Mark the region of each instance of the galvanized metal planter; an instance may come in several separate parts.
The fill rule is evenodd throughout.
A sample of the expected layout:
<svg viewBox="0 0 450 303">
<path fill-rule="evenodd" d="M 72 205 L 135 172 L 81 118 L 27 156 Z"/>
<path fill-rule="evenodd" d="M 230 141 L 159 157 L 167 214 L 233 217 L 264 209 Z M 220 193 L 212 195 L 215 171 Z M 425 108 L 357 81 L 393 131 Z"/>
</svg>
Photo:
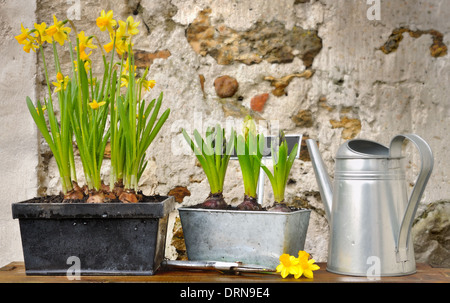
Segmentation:
<svg viewBox="0 0 450 303">
<path fill-rule="evenodd" d="M 264 211 L 213 210 L 182 207 L 178 209 L 182 226 L 189 260 L 198 261 L 215 261 L 242 262 L 246 264 L 258 265 L 273 269 L 279 264 L 279 256 L 284 253 L 297 256 L 299 250 L 303 250 L 310 216 L 310 210 L 299 210 L 288 213 Z"/>
<path fill-rule="evenodd" d="M 169 212 L 174 209 L 175 202 L 173 197 L 162 197 L 158 202 L 120 203 L 104 203 L 100 204 L 84 203 L 29 203 L 25 202 L 13 203 L 12 208 L 13 218 L 19 219 L 26 275 L 66 275 L 71 265 L 79 265 L 79 275 L 153 275 L 159 267 L 164 257 L 165 242 Z M 79 264 L 75 264 L 73 260 L 79 260 Z"/>
</svg>

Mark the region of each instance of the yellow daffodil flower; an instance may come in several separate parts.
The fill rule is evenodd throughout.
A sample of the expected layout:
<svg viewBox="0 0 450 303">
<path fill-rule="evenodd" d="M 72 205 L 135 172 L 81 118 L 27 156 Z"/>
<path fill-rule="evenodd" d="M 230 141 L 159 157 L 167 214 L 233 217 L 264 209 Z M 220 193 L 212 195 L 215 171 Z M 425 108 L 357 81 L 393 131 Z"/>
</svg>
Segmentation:
<svg viewBox="0 0 450 303">
<path fill-rule="evenodd" d="M 128 44 L 129 46 L 128 40 L 126 37 L 122 36 L 120 38 L 119 36 L 117 40 L 116 38 L 116 52 L 121 56 L 125 53 L 129 52 L 128 51 Z"/>
<path fill-rule="evenodd" d="M 129 82 L 129 78 L 128 75 L 124 74 L 121 77 L 121 86 L 119 87 L 128 87 Z"/>
<path fill-rule="evenodd" d="M 22 23 L 21 26 L 21 34 L 20 34 L 14 37 L 18 42 L 20 44 L 27 44 L 27 41 L 25 40 L 32 40 L 33 38 L 30 33 L 30 30 L 24 27 Z"/>
<path fill-rule="evenodd" d="M 96 99 L 95 101 L 94 99 L 93 102 L 90 102 L 89 105 L 93 110 L 96 110 L 97 109 L 107 103 L 105 102 L 107 101 L 102 101 L 97 103 Z"/>
<path fill-rule="evenodd" d="M 307 253 L 303 251 L 299 251 L 299 258 L 298 256 L 299 263 L 298 261 L 299 276 L 303 275 L 307 278 L 313 278 L 313 270 L 317 270 L 321 268 L 317 265 L 315 263 L 314 265 L 315 261 L 314 259 L 309 259 L 310 255 Z"/>
<path fill-rule="evenodd" d="M 123 64 L 122 74 L 126 74 L 130 72 L 130 68 L 129 59 L 128 57 L 126 61 L 124 66 Z M 134 71 L 136 71 L 137 68 L 135 64 L 133 70 Z M 136 76 L 136 73 L 135 74 Z"/>
<path fill-rule="evenodd" d="M 42 111 L 45 111 L 47 109 L 46 106 L 42 106 Z M 38 107 L 36 107 L 37 114 L 40 115 Z"/>
<path fill-rule="evenodd" d="M 86 48 L 96 49 L 97 47 L 97 46 L 93 44 L 92 40 L 93 36 L 86 37 L 84 31 L 81 31 L 78 35 L 79 42 L 80 48 L 80 52 L 81 52 L 85 51 Z"/>
<path fill-rule="evenodd" d="M 287 254 L 282 254 L 279 259 L 280 260 L 280 264 L 276 267 L 276 271 L 281 273 L 281 276 L 284 278 L 288 276 L 289 274 L 293 274 L 296 278 L 298 278 L 299 270 L 297 264 L 298 266 L 298 259 L 293 256 L 291 256 Z"/>
<path fill-rule="evenodd" d="M 47 26 L 45 22 L 43 22 L 40 24 L 34 23 L 34 26 L 37 31 L 36 36 L 36 38 L 40 38 L 38 39 L 38 43 L 42 44 L 45 42 L 52 43 L 52 37 L 47 34 L 46 32 Z"/>
<path fill-rule="evenodd" d="M 86 71 L 89 71 L 91 66 L 91 61 L 88 57 L 88 60 L 84 61 L 84 67 Z M 78 67 L 77 60 L 72 61 L 74 62 L 75 71 L 78 71 Z"/>
<path fill-rule="evenodd" d="M 68 40 L 68 32 L 69 34 L 71 30 L 72 29 L 68 27 L 64 27 L 65 23 L 64 21 L 58 21 L 55 15 L 53 15 L 54 24 L 48 28 L 45 31 L 47 35 L 51 37 L 61 45 L 63 45 L 65 40 Z"/>
<path fill-rule="evenodd" d="M 124 53 L 128 52 L 128 44 L 129 39 L 121 33 L 123 32 L 119 30 L 117 30 L 115 36 L 114 34 L 110 34 L 110 36 L 111 42 L 108 43 L 103 46 L 106 52 L 108 53 L 113 49 L 114 45 L 114 38 L 116 41 L 116 46 L 115 44 L 116 51 L 120 56 Z"/>
<path fill-rule="evenodd" d="M 128 56 L 125 62 L 125 65 L 123 65 L 122 74 L 123 74 L 129 71 L 129 58 Z"/>
<path fill-rule="evenodd" d="M 142 84 L 145 90 L 146 91 L 154 87 L 156 83 L 156 81 L 154 80 L 147 80 L 143 79 L 142 82 Z"/>
<path fill-rule="evenodd" d="M 320 269 L 318 265 L 314 264 L 316 260 L 310 259 L 310 255 L 304 251 L 299 251 L 298 258 L 296 258 L 287 254 L 280 255 L 280 264 L 277 266 L 276 271 L 281 273 L 282 278 L 286 278 L 289 274 L 293 274 L 295 279 L 300 278 L 303 274 L 307 278 L 313 278 L 313 271 Z"/>
<path fill-rule="evenodd" d="M 64 77 L 59 71 L 57 74 L 57 82 L 52 82 L 52 83 L 56 88 L 54 92 L 57 92 L 63 90 L 61 89 L 66 89 L 67 85 L 69 81 L 69 77 L 67 76 Z"/>
<path fill-rule="evenodd" d="M 90 70 L 91 66 L 91 61 L 90 59 L 85 61 L 84 62 L 84 67 L 86 71 L 86 72 Z"/>
<path fill-rule="evenodd" d="M 134 22 L 134 19 L 132 17 L 128 17 L 126 22 L 119 20 L 118 23 L 119 25 L 115 32 L 110 32 L 110 36 L 111 42 L 103 46 L 106 52 L 109 53 L 113 49 L 114 45 L 114 39 L 115 41 L 115 48 L 117 52 L 120 56 L 128 52 L 129 45 L 134 46 L 131 42 L 131 36 L 136 35 L 139 31 L 137 28 L 140 22 Z"/>
<path fill-rule="evenodd" d="M 27 40 L 29 39 L 25 40 L 25 44 L 24 45 L 23 50 L 28 53 L 31 51 L 29 50 L 33 50 L 34 53 L 36 48 L 37 49 L 39 47 L 36 43 L 35 45 L 35 41 L 34 39 L 32 40 Z"/>
<path fill-rule="evenodd" d="M 101 11 L 101 16 L 96 19 L 96 23 L 98 27 L 99 27 L 101 31 L 105 31 L 106 29 L 110 32 L 113 32 L 113 26 L 114 28 L 117 24 L 117 23 L 113 18 L 113 11 L 111 10 L 107 12 L 106 14 L 104 10 Z"/>
<path fill-rule="evenodd" d="M 60 72 L 58 72 L 56 78 L 58 82 L 60 82 L 64 81 L 64 77 L 62 73 Z"/>
<path fill-rule="evenodd" d="M 134 20 L 132 16 L 129 16 L 126 21 L 127 27 L 127 31 L 129 35 L 135 35 L 139 33 L 139 30 L 137 28 L 140 23 L 140 21 L 136 22 L 134 22 Z"/>
<path fill-rule="evenodd" d="M 106 52 L 108 53 L 112 50 L 114 46 L 114 42 L 112 40 L 110 43 L 106 44 L 103 46 Z"/>
<path fill-rule="evenodd" d="M 31 35 L 31 31 L 23 26 L 23 24 L 21 24 L 21 34 L 20 34 L 14 37 L 18 42 L 20 44 L 24 45 L 23 50 L 28 53 L 32 50 L 34 51 L 39 47 L 36 43 L 36 39 Z"/>
<path fill-rule="evenodd" d="M 116 44 L 116 48 L 118 52 L 121 56 L 124 52 L 128 52 L 128 47 L 129 45 L 134 46 L 131 42 L 131 35 L 128 29 L 128 22 L 125 22 L 121 20 L 119 20 L 119 27 L 117 31 Z"/>
<path fill-rule="evenodd" d="M 90 60 L 89 56 L 92 54 L 92 51 L 88 53 L 87 55 L 85 51 L 81 51 L 80 54 L 80 58 L 83 62 L 84 61 Z"/>
</svg>

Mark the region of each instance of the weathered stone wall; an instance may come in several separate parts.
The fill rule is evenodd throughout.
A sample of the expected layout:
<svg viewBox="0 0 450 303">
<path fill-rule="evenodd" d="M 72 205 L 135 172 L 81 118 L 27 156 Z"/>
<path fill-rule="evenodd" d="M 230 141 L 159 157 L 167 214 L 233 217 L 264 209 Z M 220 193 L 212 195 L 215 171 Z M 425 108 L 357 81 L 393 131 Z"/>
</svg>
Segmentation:
<svg viewBox="0 0 450 303">
<path fill-rule="evenodd" d="M 38 157 L 38 151 L 37 130 L 33 121 L 30 117 L 25 101 L 25 97 L 35 98 L 35 88 L 36 58 L 34 54 L 26 54 L 13 38 L 20 33 L 20 23 L 27 27 L 32 26 L 35 19 L 35 4 L 31 1 L 27 1 L 27 6 L 19 1 L 0 1 L 0 119 L 0 201 L 0 267 L 14 260 L 19 260 L 23 259 L 18 222 L 12 219 L 11 208 L 11 203 L 35 197 L 37 193 Z"/>
<path fill-rule="evenodd" d="M 445 265 L 449 255 L 448 227 L 450 187 L 450 166 L 447 160 L 450 119 L 449 86 L 450 64 L 448 52 L 450 29 L 448 18 L 450 8 L 444 0 L 424 1 L 380 0 L 380 10 L 363 0 L 280 0 L 276 1 L 148 0 L 59 1 L 37 1 L 36 21 L 52 23 L 52 13 L 62 19 L 71 15 L 78 29 L 93 34 L 99 34 L 94 21 L 102 9 L 114 11 L 114 17 L 124 19 L 130 14 L 140 22 L 140 32 L 134 46 L 140 71 L 149 66 L 150 76 L 158 82 L 149 99 L 164 91 L 165 107 L 171 107 L 171 115 L 164 129 L 150 148 L 148 166 L 141 183 L 145 193 L 174 194 L 180 205 L 193 205 L 205 199 L 209 190 L 206 178 L 181 136 L 180 128 L 205 130 L 212 122 L 238 125 L 246 114 L 252 115 L 262 127 L 271 130 L 279 128 L 290 134 L 303 134 L 304 138 L 316 138 L 331 176 L 335 170 L 333 158 L 341 143 L 350 138 L 366 138 L 388 145 L 395 134 L 412 132 L 422 136 L 433 148 L 435 159 L 435 168 L 419 207 L 414 231 L 419 261 Z M 304 144 L 300 159 L 295 162 L 287 188 L 287 198 L 291 204 L 313 209 L 305 248 L 319 261 L 325 261 L 327 256 L 328 226 L 309 157 Z M 59 183 L 55 162 L 41 140 L 39 193 L 56 193 Z M 242 178 L 238 164 L 234 161 L 229 167 L 225 187 L 225 199 L 232 204 L 238 204 L 243 198 Z M 172 213 L 167 255 L 171 258 L 185 258 L 182 236 L 176 210 Z M 417 153 L 412 147 L 407 149 L 408 165 L 408 184 L 411 189 L 421 165 Z M 265 205 L 271 202 L 272 192 L 267 180 L 265 190 Z M 37 91 L 41 94 L 42 75 L 38 71 Z M 106 159 L 104 173 L 108 175 L 108 163 Z"/>
</svg>

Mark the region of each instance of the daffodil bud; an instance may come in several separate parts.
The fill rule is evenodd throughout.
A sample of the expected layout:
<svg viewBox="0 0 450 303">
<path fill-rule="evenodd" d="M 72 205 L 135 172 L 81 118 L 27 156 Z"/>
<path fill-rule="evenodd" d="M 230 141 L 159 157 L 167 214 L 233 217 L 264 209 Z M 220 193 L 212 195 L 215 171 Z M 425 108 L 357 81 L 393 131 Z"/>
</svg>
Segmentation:
<svg viewBox="0 0 450 303">
<path fill-rule="evenodd" d="M 254 121 L 251 116 L 247 115 L 244 120 L 243 126 L 243 130 L 244 137 L 247 142 L 248 138 L 248 134 L 250 133 L 254 135 L 256 135 L 256 125 Z"/>
</svg>

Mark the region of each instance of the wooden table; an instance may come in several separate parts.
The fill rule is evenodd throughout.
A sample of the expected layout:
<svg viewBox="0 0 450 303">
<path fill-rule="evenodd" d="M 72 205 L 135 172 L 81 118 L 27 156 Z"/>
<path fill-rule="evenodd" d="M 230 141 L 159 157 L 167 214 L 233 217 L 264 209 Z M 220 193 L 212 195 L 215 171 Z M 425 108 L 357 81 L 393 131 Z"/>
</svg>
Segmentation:
<svg viewBox="0 0 450 303">
<path fill-rule="evenodd" d="M 237 274 L 229 273 L 222 273 L 217 271 L 177 270 L 159 270 L 154 276 L 81 276 L 79 280 L 70 280 L 65 276 L 26 276 L 23 262 L 13 262 L 1 268 L 0 269 L 0 283 L 72 283 L 95 282 L 149 282 L 190 283 L 284 283 L 288 282 L 301 283 L 375 283 L 383 282 L 390 283 L 450 283 L 450 268 L 434 268 L 425 264 L 417 264 L 417 273 L 411 275 L 395 277 L 380 277 L 376 279 L 364 277 L 349 276 L 334 274 L 326 271 L 326 263 L 318 263 L 320 269 L 314 272 L 314 279 L 309 279 L 302 277 L 295 280 L 292 275 L 284 279 L 278 274 L 274 273 L 241 273 Z"/>
<path fill-rule="evenodd" d="M 79 280 L 70 280 L 65 276 L 26 276 L 23 262 L 13 262 L 0 269 L 0 292 L 18 294 L 14 297 L 23 299 L 27 297 L 34 300 L 38 297 L 44 296 L 46 301 L 53 299 L 61 301 L 62 296 L 54 294 L 65 294 L 63 298 L 71 298 L 77 301 L 96 298 L 100 302 L 128 302 L 133 299 L 144 298 L 148 300 L 155 299 L 165 302 L 271 302 L 281 302 L 291 300 L 295 297 L 299 300 L 317 300 L 317 298 L 330 298 L 343 297 L 347 303 L 354 299 L 360 302 L 362 294 L 367 298 L 398 298 L 403 300 L 416 299 L 418 294 L 433 294 L 438 296 L 448 291 L 448 284 L 450 280 L 450 268 L 436 268 L 423 264 L 417 264 L 417 274 L 399 277 L 381 277 L 375 280 L 364 277 L 359 277 L 339 275 L 327 272 L 325 263 L 318 263 L 320 269 L 314 272 L 314 279 L 303 278 L 295 279 L 291 276 L 284 279 L 277 273 L 224 273 L 216 271 L 172 270 L 159 270 L 154 276 L 81 276 Z M 429 290 L 430 285 L 435 289 Z"/>
</svg>

